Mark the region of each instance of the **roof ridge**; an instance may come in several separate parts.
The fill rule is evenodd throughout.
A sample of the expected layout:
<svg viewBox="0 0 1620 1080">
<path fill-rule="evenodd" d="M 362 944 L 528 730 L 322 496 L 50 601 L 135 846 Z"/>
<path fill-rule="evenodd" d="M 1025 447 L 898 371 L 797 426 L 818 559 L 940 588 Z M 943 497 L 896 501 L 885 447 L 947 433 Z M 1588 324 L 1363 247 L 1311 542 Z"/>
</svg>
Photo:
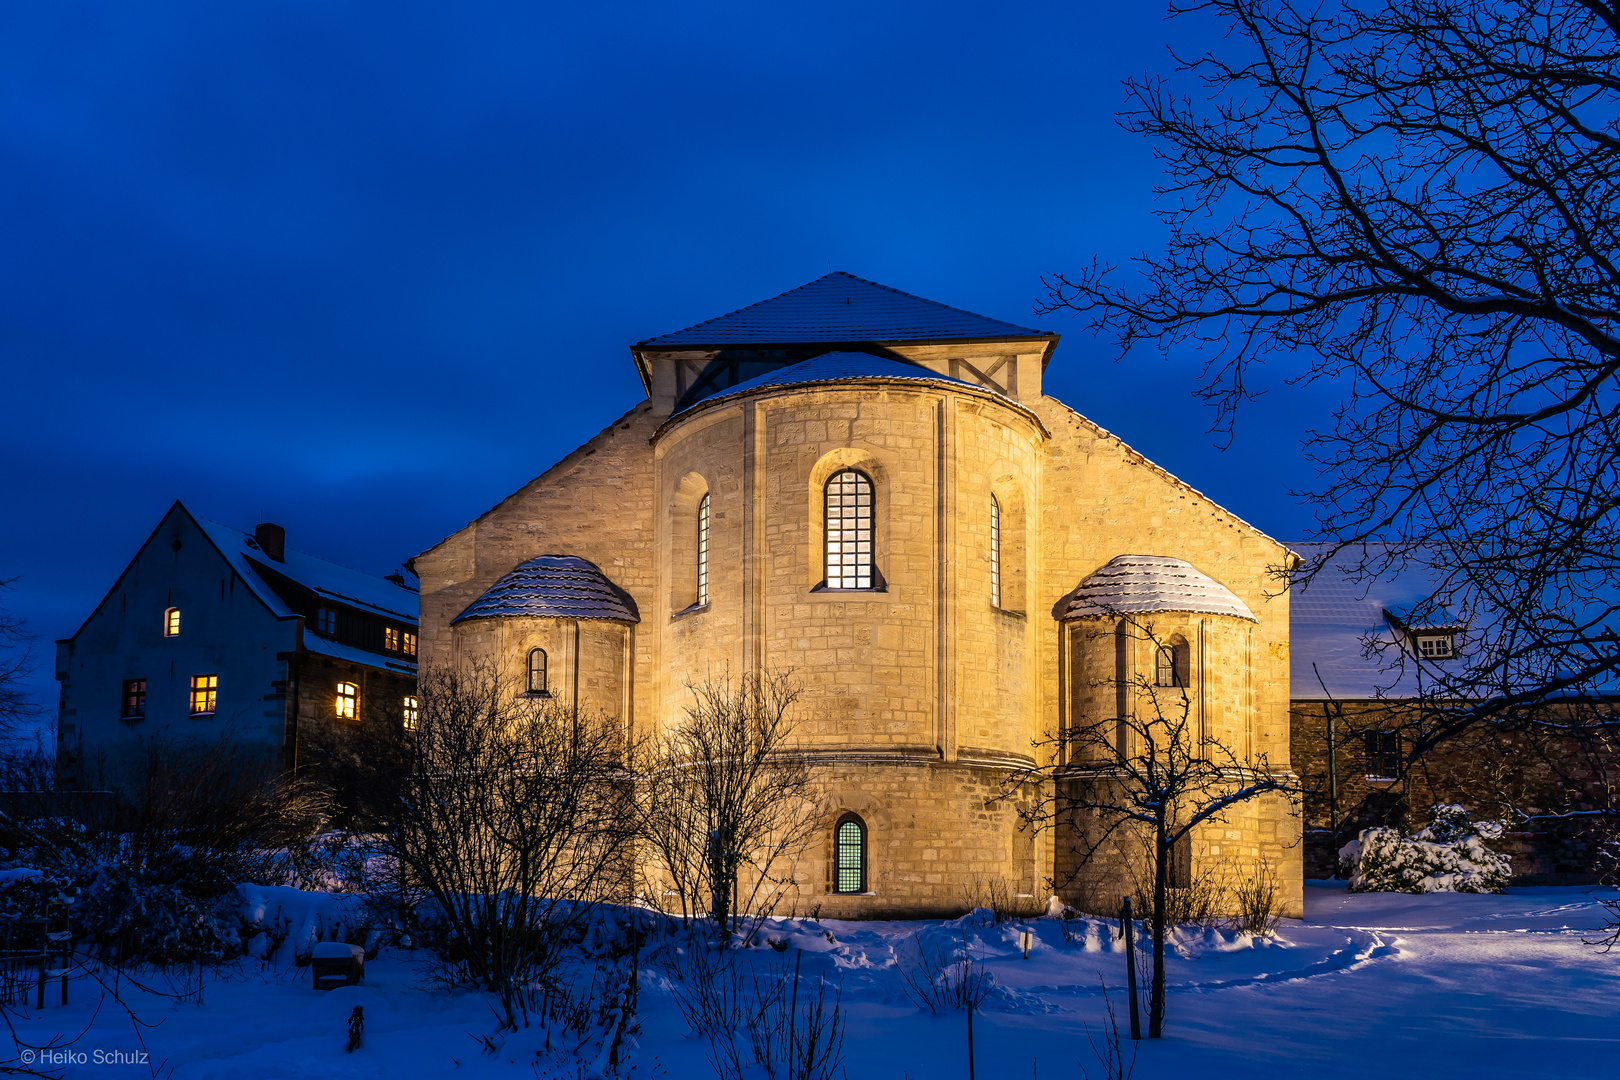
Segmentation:
<svg viewBox="0 0 1620 1080">
<path fill-rule="evenodd" d="M 413 591 L 407 587 L 393 581 L 385 575 L 380 575 L 315 555 L 301 549 L 287 547 L 286 550 L 307 558 L 363 576 L 388 583 L 407 592 Z M 249 540 L 254 540 L 255 549 L 258 545 L 253 534 L 236 527 L 205 518 L 197 518 L 196 520 L 237 533 Z"/>
</svg>

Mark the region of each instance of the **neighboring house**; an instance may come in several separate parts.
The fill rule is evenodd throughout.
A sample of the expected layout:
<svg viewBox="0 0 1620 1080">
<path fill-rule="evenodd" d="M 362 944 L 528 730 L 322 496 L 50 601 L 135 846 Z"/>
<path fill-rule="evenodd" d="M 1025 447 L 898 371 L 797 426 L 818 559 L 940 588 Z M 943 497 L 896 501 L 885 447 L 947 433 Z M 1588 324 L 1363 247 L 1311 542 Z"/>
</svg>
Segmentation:
<svg viewBox="0 0 1620 1080">
<path fill-rule="evenodd" d="M 520 675 L 524 692 L 615 716 L 638 735 L 681 721 L 690 683 L 769 670 L 791 673 L 802 685 L 802 745 L 815 756 L 825 815 L 821 838 L 799 861 L 788 906 L 859 919 L 960 911 L 990 884 L 1041 903 L 1054 877 L 1069 899 L 1117 904 L 1122 885 L 1089 864 L 1070 882 L 1067 838 L 1020 828 L 1019 804 L 1040 792 L 1007 797 L 1006 780 L 1051 752 L 1064 728 L 1101 721 L 1116 702 L 1097 682 L 1159 683 L 1190 702 L 1202 730 L 1251 762 L 1287 772 L 1289 599 L 1272 572 L 1292 559 L 1286 549 L 1041 390 L 1058 336 L 962 311 L 838 272 L 773 298 L 630 348 L 648 396 L 582 447 L 412 563 L 422 582 L 424 658 L 440 666 L 481 663 Z M 1283 909 L 1300 914 L 1299 821 L 1281 797 L 1247 802 L 1196 832 L 1190 859 L 1221 874 L 1251 874 L 1262 858 L 1279 870 Z M 1152 625 L 1165 650 L 1121 626 L 1129 619 Z"/>
<path fill-rule="evenodd" d="M 416 706 L 417 592 L 401 575 L 377 577 L 289 549 L 281 525 L 259 524 L 252 534 L 197 518 L 176 501 L 78 633 L 57 643 L 56 678 L 61 682 L 57 750 L 58 786 L 70 789 L 114 783 L 152 741 L 229 738 L 245 759 L 288 769 L 298 765 L 301 732 L 322 721 L 414 723 Z"/>
<path fill-rule="evenodd" d="M 1558 812 L 1580 802 L 1579 789 L 1609 767 L 1558 741 L 1484 727 L 1409 762 L 1411 732 L 1425 722 L 1425 712 L 1450 705 L 1435 692 L 1436 677 L 1465 659 L 1483 633 L 1442 607 L 1418 622 L 1409 617 L 1436 589 L 1431 571 L 1415 563 L 1376 580 L 1351 573 L 1351 557 L 1342 553 L 1301 588 L 1291 589 L 1292 647 L 1291 761 L 1309 791 L 1304 802 L 1306 875 L 1333 876 L 1338 849 L 1371 825 L 1421 827 L 1435 803 L 1459 803 L 1477 818 L 1500 818 L 1510 825 L 1499 847 L 1512 856 L 1515 884 L 1575 883 L 1594 880 L 1595 837 L 1575 821 L 1526 823 L 1520 815 Z M 1295 543 L 1290 547 L 1309 560 L 1327 549 L 1323 544 Z M 1580 699 L 1576 706 L 1611 708 L 1607 700 Z"/>
</svg>

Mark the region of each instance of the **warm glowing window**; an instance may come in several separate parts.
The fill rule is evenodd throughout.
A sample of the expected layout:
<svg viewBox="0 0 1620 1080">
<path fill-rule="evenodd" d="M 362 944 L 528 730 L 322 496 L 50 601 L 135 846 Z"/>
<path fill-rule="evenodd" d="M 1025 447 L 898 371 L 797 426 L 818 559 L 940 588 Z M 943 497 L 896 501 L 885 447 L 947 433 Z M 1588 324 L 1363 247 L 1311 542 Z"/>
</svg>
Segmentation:
<svg viewBox="0 0 1620 1080">
<path fill-rule="evenodd" d="M 701 499 L 698 506 L 697 567 L 697 582 L 696 605 L 704 605 L 708 603 L 708 545 L 710 497 L 706 492 Z"/>
<path fill-rule="evenodd" d="M 856 815 L 845 815 L 835 827 L 835 870 L 834 891 L 840 893 L 866 893 L 866 837 L 864 824 Z"/>
<path fill-rule="evenodd" d="M 218 680 L 217 674 L 194 675 L 191 679 L 190 700 L 190 714 L 195 715 L 211 714 L 216 711 Z"/>
<path fill-rule="evenodd" d="M 176 607 L 170 607 L 165 610 L 163 620 L 164 636 L 178 636 L 180 632 L 180 609 Z"/>
<path fill-rule="evenodd" d="M 993 606 L 1000 607 L 1002 602 L 1001 583 L 1001 550 L 1000 541 L 1001 517 L 999 500 L 992 496 L 990 503 L 990 550 L 991 600 Z"/>
<path fill-rule="evenodd" d="M 405 655 L 414 657 L 417 652 L 417 638 L 416 634 L 408 631 L 402 633 L 402 643 L 401 650 Z"/>
<path fill-rule="evenodd" d="M 400 632 L 397 627 L 385 627 L 385 649 L 388 651 L 398 651 L 400 647 Z"/>
<path fill-rule="evenodd" d="M 414 696 L 406 696 L 403 698 L 402 719 L 403 727 L 407 730 L 415 730 L 418 724 L 419 712 L 418 699 Z"/>
<path fill-rule="evenodd" d="M 531 650 L 528 655 L 527 676 L 527 689 L 529 693 L 540 695 L 548 695 L 548 659 L 545 650 L 537 648 Z"/>
<path fill-rule="evenodd" d="M 336 632 L 336 610 L 322 606 L 318 611 L 317 618 L 317 629 L 320 633 L 330 635 Z"/>
<path fill-rule="evenodd" d="M 358 694 L 358 685 L 350 682 L 340 682 L 337 684 L 334 707 L 336 716 L 343 719 L 353 719 L 357 718 Z"/>
<path fill-rule="evenodd" d="M 121 717 L 126 718 L 144 717 L 146 702 L 146 680 L 142 679 L 123 680 L 121 712 Z"/>
<path fill-rule="evenodd" d="M 870 589 L 873 585 L 873 488 L 869 478 L 856 470 L 846 470 L 835 474 L 828 480 L 825 491 L 825 586 L 829 589 Z"/>
</svg>

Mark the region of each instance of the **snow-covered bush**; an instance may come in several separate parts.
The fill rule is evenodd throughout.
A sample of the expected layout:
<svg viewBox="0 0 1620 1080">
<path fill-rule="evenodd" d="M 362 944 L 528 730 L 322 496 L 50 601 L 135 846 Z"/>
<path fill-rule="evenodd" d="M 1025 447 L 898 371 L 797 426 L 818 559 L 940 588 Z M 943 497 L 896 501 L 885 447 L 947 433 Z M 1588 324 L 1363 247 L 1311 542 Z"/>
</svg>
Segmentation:
<svg viewBox="0 0 1620 1080">
<path fill-rule="evenodd" d="M 27 919 L 48 918 L 65 913 L 78 898 L 79 890 L 72 878 L 65 875 L 44 873 L 35 869 L 19 868 L 0 872 L 0 920 L 11 921 Z"/>
<path fill-rule="evenodd" d="M 1484 842 L 1502 836 L 1502 826 L 1496 822 L 1471 823 L 1463 806 L 1440 804 L 1431 808 L 1429 826 L 1409 836 L 1396 828 L 1378 827 L 1363 830 L 1357 838 L 1339 851 L 1341 865 L 1350 873 L 1349 892 L 1371 891 L 1421 893 L 1440 892 L 1501 893 L 1508 885 L 1511 857 L 1490 850 Z"/>
<path fill-rule="evenodd" d="M 234 892 L 210 898 L 195 898 L 187 895 L 178 884 L 148 881 L 123 866 L 103 866 L 76 910 L 74 920 L 83 934 L 122 963 L 140 963 L 156 965 L 220 963 L 241 953 L 239 902 Z"/>
</svg>

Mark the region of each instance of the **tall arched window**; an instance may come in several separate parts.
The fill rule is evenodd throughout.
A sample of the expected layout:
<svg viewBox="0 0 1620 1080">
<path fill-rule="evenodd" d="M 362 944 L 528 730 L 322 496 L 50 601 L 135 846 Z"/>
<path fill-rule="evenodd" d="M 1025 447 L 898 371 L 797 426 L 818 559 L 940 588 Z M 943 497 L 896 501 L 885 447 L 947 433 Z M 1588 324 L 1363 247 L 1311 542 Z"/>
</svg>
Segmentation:
<svg viewBox="0 0 1620 1080">
<path fill-rule="evenodd" d="M 1172 687 L 1185 688 L 1189 685 L 1190 667 L 1190 651 L 1186 642 L 1177 635 L 1167 644 L 1159 646 L 1156 651 L 1155 685 L 1161 687 Z"/>
<path fill-rule="evenodd" d="M 867 892 L 866 873 L 866 828 L 863 821 L 856 815 L 851 813 L 840 818 L 835 827 L 834 839 L 835 857 L 834 892 L 852 894 Z"/>
<path fill-rule="evenodd" d="M 530 650 L 528 656 L 528 665 L 527 688 L 529 693 L 540 695 L 549 695 L 547 680 L 548 676 L 547 665 L 547 655 L 544 649 L 537 648 Z"/>
<path fill-rule="evenodd" d="M 1002 606 L 1001 572 L 1001 511 L 999 500 L 992 494 L 990 502 L 990 553 L 991 599 L 992 605 L 998 608 Z"/>
<path fill-rule="evenodd" d="M 708 546 L 710 495 L 706 492 L 699 501 L 697 517 L 697 570 L 696 605 L 700 606 L 708 604 Z"/>
<path fill-rule="evenodd" d="M 829 589 L 871 589 L 873 585 L 873 491 L 871 479 L 857 470 L 843 470 L 830 477 L 825 487 L 825 587 Z"/>
</svg>

